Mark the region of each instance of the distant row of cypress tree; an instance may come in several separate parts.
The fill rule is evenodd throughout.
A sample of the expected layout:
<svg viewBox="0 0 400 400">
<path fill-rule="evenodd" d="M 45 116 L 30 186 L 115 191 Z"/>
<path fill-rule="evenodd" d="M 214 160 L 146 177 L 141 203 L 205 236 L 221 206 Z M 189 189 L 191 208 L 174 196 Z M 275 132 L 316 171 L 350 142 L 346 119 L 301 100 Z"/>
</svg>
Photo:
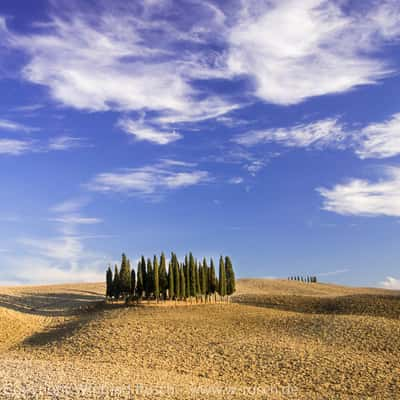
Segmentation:
<svg viewBox="0 0 400 400">
<path fill-rule="evenodd" d="M 309 283 L 317 283 L 317 277 L 315 276 L 305 276 L 307 277 L 299 276 L 292 276 L 287 278 L 289 279 L 287 280 L 292 280 L 304 282 Z"/>
<path fill-rule="evenodd" d="M 235 274 L 230 257 L 220 257 L 218 279 L 212 258 L 209 266 L 205 257 L 202 262 L 197 262 L 192 253 L 186 256 L 183 263 L 179 262 L 175 253 L 171 253 L 171 257 L 167 270 L 165 253 L 162 253 L 160 259 L 156 256 L 146 259 L 143 255 L 139 260 L 136 271 L 131 267 L 130 260 L 123 253 L 120 270 L 116 264 L 113 271 L 109 266 L 106 273 L 106 297 L 110 299 L 147 299 L 180 300 L 199 296 L 205 300 L 216 293 L 223 297 L 231 295 L 235 292 Z"/>
</svg>

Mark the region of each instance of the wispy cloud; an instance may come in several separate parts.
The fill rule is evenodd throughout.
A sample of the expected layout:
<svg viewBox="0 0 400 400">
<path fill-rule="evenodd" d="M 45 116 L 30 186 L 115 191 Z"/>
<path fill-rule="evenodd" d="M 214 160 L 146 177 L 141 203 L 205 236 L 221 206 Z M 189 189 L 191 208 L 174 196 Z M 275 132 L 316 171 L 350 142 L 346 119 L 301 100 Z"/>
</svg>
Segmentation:
<svg viewBox="0 0 400 400">
<path fill-rule="evenodd" d="M 11 111 L 18 112 L 32 112 L 37 111 L 45 107 L 44 106 L 43 104 L 31 104 L 29 105 L 24 105 L 15 107 L 11 109 Z"/>
<path fill-rule="evenodd" d="M 376 2 L 365 12 L 344 13 L 339 2 L 320 0 L 307 0 L 300 2 L 296 0 L 276 0 L 261 2 L 255 0 L 243 3 L 239 22 L 230 30 L 229 39 L 230 46 L 228 64 L 232 73 L 248 75 L 254 77 L 256 85 L 256 95 L 269 102 L 286 105 L 298 103 L 313 96 L 344 92 L 360 85 L 375 83 L 392 72 L 392 68 L 383 60 L 375 55 L 376 50 L 383 44 L 399 37 L 400 7 L 396 0 Z"/>
<path fill-rule="evenodd" d="M 50 218 L 50 221 L 59 222 L 63 224 L 82 225 L 98 224 L 98 223 L 102 222 L 102 220 L 98 218 L 82 217 L 84 216 L 77 215 L 71 214 L 73 215 L 66 215 L 58 217 Z"/>
<path fill-rule="evenodd" d="M 60 137 L 55 137 L 50 139 L 47 147 L 49 151 L 50 150 L 63 151 L 75 148 L 83 147 L 87 145 L 84 139 L 83 138 L 68 136 L 58 136 Z"/>
<path fill-rule="evenodd" d="M 379 286 L 380 286 L 387 289 L 400 290 L 400 279 L 397 279 L 393 277 L 388 276 L 384 281 L 380 282 Z"/>
<path fill-rule="evenodd" d="M 45 153 L 51 151 L 65 151 L 81 147 L 86 147 L 88 146 L 84 139 L 67 136 L 49 138 L 48 142 L 43 140 L 21 139 L 16 139 L 0 138 L 0 154 L 6 155 L 19 156 L 29 153 Z"/>
<path fill-rule="evenodd" d="M 82 208 L 86 206 L 89 202 L 88 198 L 81 197 L 81 198 L 70 199 L 63 202 L 52 207 L 50 210 L 55 215 L 48 219 L 51 221 L 57 222 L 59 226 L 59 229 L 63 234 L 68 236 L 75 235 L 80 225 L 91 225 L 100 223 L 103 221 L 99 218 L 83 216 L 81 212 Z M 75 236 L 74 239 L 78 239 Z"/>
<path fill-rule="evenodd" d="M 6 257 L 5 259 L 10 271 L 9 275 L 0 281 L 1 285 L 39 284 L 63 283 L 84 282 L 104 282 L 104 274 L 103 272 L 106 261 L 103 257 L 96 260 L 90 259 L 86 259 L 84 265 L 75 265 L 71 266 L 62 264 L 59 260 L 50 260 L 46 258 L 34 256 L 23 256 L 17 257 Z"/>
<path fill-rule="evenodd" d="M 231 184 L 236 184 L 234 185 L 240 184 L 244 182 L 244 179 L 241 177 L 233 177 L 227 181 Z"/>
<path fill-rule="evenodd" d="M 117 192 L 148 197 L 157 196 L 161 196 L 167 191 L 209 182 L 212 179 L 207 171 L 189 168 L 162 162 L 153 166 L 147 166 L 123 170 L 124 171 L 103 173 L 99 174 L 87 185 L 90 190 L 101 192 Z"/>
<path fill-rule="evenodd" d="M 60 103 L 80 110 L 97 111 L 113 110 L 118 111 L 152 111 L 148 126 L 144 120 L 140 125 L 132 125 L 132 120 L 127 119 L 122 122 L 121 126 L 140 140 L 148 140 L 163 145 L 181 137 L 166 125 L 214 118 L 238 107 L 222 97 L 194 87 L 193 80 L 221 76 L 220 69 L 210 57 L 210 53 L 197 45 L 210 36 L 209 29 L 221 25 L 223 13 L 216 6 L 206 2 L 196 2 L 197 15 L 203 24 L 199 27 L 196 19 L 185 18 L 185 26 L 180 26 L 161 16 L 169 14 L 156 12 L 168 4 L 139 3 L 135 5 L 117 7 L 112 10 L 106 7 L 98 9 L 95 24 L 90 15 L 75 10 L 62 18 L 54 13 L 50 17 L 50 22 L 42 25 L 35 33 L 23 35 L 9 31 L 3 19 L 3 30 L 9 47 L 24 51 L 30 57 L 22 72 L 23 78 L 34 83 L 47 86 L 52 97 Z M 190 50 L 182 52 L 180 45 L 189 43 Z"/>
<path fill-rule="evenodd" d="M 149 124 L 146 125 L 142 119 L 137 121 L 130 119 L 124 118 L 119 121 L 118 126 L 123 130 L 128 133 L 132 135 L 139 141 L 147 141 L 155 143 L 161 145 L 165 145 L 180 139 L 182 138 L 182 135 L 172 130 L 164 130 L 159 127 L 154 127 Z"/>
<path fill-rule="evenodd" d="M 6 139 L 0 138 L 0 154 L 6 154 L 16 156 L 24 154 L 33 151 L 34 146 L 35 142 L 27 140 L 11 139 Z"/>
<path fill-rule="evenodd" d="M 370 158 L 385 158 L 394 156 L 400 154 L 400 113 L 395 114 L 389 119 L 381 123 L 373 123 L 368 125 L 362 129 L 357 141 L 358 145 L 356 152 L 359 157 L 363 159 Z"/>
<path fill-rule="evenodd" d="M 4 130 L 5 131 L 27 132 L 30 132 L 38 130 L 38 128 L 28 126 L 24 124 L 17 122 L 5 119 L 0 119 L 0 131 Z"/>
<path fill-rule="evenodd" d="M 5 280 L 13 282 L 14 284 L 29 283 L 78 282 L 89 282 L 102 281 L 106 263 L 111 259 L 107 255 L 90 249 L 85 241 L 98 236 L 82 234 L 81 230 L 83 226 L 101 223 L 101 219 L 82 215 L 82 209 L 87 203 L 87 199 L 79 198 L 65 201 L 52 207 L 50 211 L 52 215 L 48 219 L 56 228 L 57 233 L 51 236 L 32 237 L 26 236 L 17 238 L 18 251 L 9 252 L 2 255 L 2 262 L 6 263 L 9 267 Z"/>
<path fill-rule="evenodd" d="M 332 189 L 324 188 L 318 188 L 317 190 L 323 198 L 323 209 L 344 215 L 383 216 L 400 216 L 400 167 L 388 167 L 384 169 L 385 174 L 385 178 L 376 182 L 358 179 L 352 179 L 345 183 L 335 185 Z"/>
<path fill-rule="evenodd" d="M 66 200 L 60 203 L 53 206 L 50 211 L 54 212 L 55 213 L 67 213 L 76 212 L 86 205 L 87 205 L 89 201 L 88 198 L 82 197 L 78 198 L 77 198 Z"/>
<path fill-rule="evenodd" d="M 392 157 L 400 154 L 400 113 L 397 113 L 382 122 L 372 122 L 362 127 L 345 126 L 338 118 L 331 118 L 285 127 L 271 128 L 263 130 L 250 131 L 237 135 L 233 138 L 233 142 L 248 147 L 274 142 L 286 147 L 295 147 L 321 149 L 328 147 L 339 149 L 352 149 L 360 159 L 375 158 L 381 159 Z"/>
<path fill-rule="evenodd" d="M 326 119 L 306 124 L 299 124 L 292 127 L 271 129 L 247 132 L 239 135 L 233 139 L 236 143 L 247 146 L 253 146 L 262 143 L 275 142 L 288 147 L 308 147 L 313 146 L 320 147 L 324 147 L 333 143 L 339 144 L 344 139 L 345 135 L 343 128 L 337 119 Z"/>
<path fill-rule="evenodd" d="M 350 272 L 350 269 L 346 268 L 342 269 L 338 269 L 338 270 L 324 272 L 318 273 L 316 275 L 321 277 L 326 276 L 332 276 L 339 275 L 345 273 Z"/>
</svg>

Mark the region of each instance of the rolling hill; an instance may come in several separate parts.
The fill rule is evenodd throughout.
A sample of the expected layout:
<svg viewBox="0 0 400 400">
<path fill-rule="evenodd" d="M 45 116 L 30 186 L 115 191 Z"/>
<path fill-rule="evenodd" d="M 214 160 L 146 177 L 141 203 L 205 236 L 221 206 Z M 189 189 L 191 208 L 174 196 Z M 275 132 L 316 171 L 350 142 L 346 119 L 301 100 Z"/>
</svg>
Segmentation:
<svg viewBox="0 0 400 400">
<path fill-rule="evenodd" d="M 126 398 L 219 398 L 319 399 L 324 398 L 356 399 L 365 398 L 393 399 L 393 393 L 400 393 L 400 368 L 398 362 L 400 351 L 400 292 L 275 280 L 247 279 L 237 281 L 237 291 L 230 304 L 150 306 L 144 302 L 138 307 L 126 307 L 121 304 L 103 304 L 104 284 L 87 284 L 0 288 L 0 398 L 9 390 L 9 398 L 15 398 L 23 392 L 23 398 L 32 398 L 39 393 L 44 398 Z"/>
</svg>

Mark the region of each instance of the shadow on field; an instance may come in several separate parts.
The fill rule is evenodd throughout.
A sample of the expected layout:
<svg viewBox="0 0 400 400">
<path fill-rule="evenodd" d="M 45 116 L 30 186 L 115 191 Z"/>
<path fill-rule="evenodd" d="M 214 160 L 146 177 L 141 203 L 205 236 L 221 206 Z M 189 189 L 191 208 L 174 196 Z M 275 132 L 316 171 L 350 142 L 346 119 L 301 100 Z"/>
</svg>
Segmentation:
<svg viewBox="0 0 400 400">
<path fill-rule="evenodd" d="M 257 295 L 245 294 L 232 297 L 232 302 L 243 304 L 269 308 L 274 308 L 282 310 L 304 313 L 332 314 L 345 315 L 358 315 L 384 317 L 397 319 L 400 318 L 400 296 L 396 295 L 379 295 L 367 294 L 330 297 L 297 296 L 295 295 L 279 296 Z"/>
<path fill-rule="evenodd" d="M 2 294 L 0 296 L 0 307 L 8 308 L 12 310 L 30 314 L 55 317 L 60 316 L 72 316 L 80 313 L 85 310 L 93 307 L 104 301 L 104 297 L 94 292 L 85 293 L 69 293 L 64 292 L 60 293 L 21 293 L 19 296 Z"/>
<path fill-rule="evenodd" d="M 50 329 L 36 333 L 28 337 L 21 342 L 22 346 L 37 347 L 45 346 L 56 343 L 61 343 L 68 337 L 72 335 L 87 323 L 90 319 L 87 315 L 59 325 Z"/>
</svg>

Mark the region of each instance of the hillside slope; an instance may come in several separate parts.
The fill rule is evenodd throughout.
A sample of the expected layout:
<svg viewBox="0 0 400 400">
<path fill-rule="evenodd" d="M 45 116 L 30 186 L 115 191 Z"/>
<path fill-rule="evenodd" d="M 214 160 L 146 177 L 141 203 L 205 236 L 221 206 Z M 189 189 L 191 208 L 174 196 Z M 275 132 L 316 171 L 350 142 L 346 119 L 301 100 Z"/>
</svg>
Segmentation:
<svg viewBox="0 0 400 400">
<path fill-rule="evenodd" d="M 230 398 L 309 399 L 333 398 L 348 399 L 369 398 L 392 399 L 394 393 L 400 393 L 398 355 L 400 351 L 400 321 L 393 317 L 376 316 L 377 312 L 368 307 L 358 314 L 347 311 L 337 315 L 334 311 L 319 313 L 306 311 L 301 301 L 339 301 L 353 296 L 371 299 L 367 303 L 381 309 L 377 298 L 391 299 L 394 308 L 398 308 L 400 301 L 399 293 L 372 289 L 359 289 L 319 284 L 308 285 L 295 282 L 264 280 L 244 280 L 238 282 L 238 291 L 233 300 L 243 303 L 173 307 L 148 307 L 145 302 L 139 307 L 127 307 L 120 305 L 95 306 L 104 292 L 104 284 L 63 285 L 47 287 L 1 288 L 0 293 L 3 303 L 0 312 L 7 312 L 8 318 L 3 326 L 10 328 L 26 324 L 29 329 L 0 349 L 0 398 L 3 389 L 12 387 L 15 393 L 24 392 L 24 398 L 32 398 L 42 388 L 44 398 L 54 398 L 54 392 L 61 392 L 69 399 L 90 398 L 148 398 L 195 399 L 199 398 L 216 399 Z M 271 304 L 271 299 L 280 299 L 281 305 Z M 20 311 L 10 309 L 13 300 Z M 300 308 L 295 311 L 287 309 L 289 305 Z M 112 397 L 110 393 L 118 390 L 120 395 Z M 5 309 L 5 299 L 7 295 L 9 309 Z M 0 341 L 10 340 L 0 335 Z"/>
</svg>

